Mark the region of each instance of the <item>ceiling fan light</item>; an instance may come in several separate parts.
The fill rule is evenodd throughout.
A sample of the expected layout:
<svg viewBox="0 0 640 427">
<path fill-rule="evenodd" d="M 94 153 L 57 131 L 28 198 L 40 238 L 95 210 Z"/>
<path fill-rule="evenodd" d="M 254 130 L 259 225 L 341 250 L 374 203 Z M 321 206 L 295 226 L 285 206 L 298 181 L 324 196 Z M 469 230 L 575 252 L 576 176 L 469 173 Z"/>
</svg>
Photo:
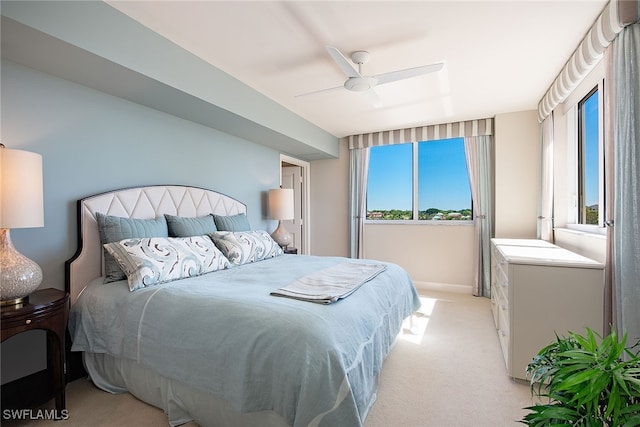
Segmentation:
<svg viewBox="0 0 640 427">
<path fill-rule="evenodd" d="M 347 89 L 351 91 L 355 91 L 359 92 L 364 91 L 371 89 L 376 86 L 377 82 L 376 78 L 370 77 L 351 77 L 345 81 L 344 86 Z"/>
</svg>

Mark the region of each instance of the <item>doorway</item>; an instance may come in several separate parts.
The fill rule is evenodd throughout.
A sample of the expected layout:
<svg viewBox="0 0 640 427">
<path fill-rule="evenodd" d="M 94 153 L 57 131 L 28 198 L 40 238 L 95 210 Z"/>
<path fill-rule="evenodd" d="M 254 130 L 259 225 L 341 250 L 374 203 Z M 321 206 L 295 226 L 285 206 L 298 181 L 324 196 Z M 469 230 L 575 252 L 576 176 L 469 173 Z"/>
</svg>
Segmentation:
<svg viewBox="0 0 640 427">
<path fill-rule="evenodd" d="M 309 195 L 309 163 L 282 154 L 280 155 L 281 181 L 280 183 L 283 188 L 290 188 L 294 190 L 294 220 L 283 221 L 283 224 L 292 235 L 292 246 L 298 249 L 298 254 L 309 254 L 310 250 Z"/>
</svg>

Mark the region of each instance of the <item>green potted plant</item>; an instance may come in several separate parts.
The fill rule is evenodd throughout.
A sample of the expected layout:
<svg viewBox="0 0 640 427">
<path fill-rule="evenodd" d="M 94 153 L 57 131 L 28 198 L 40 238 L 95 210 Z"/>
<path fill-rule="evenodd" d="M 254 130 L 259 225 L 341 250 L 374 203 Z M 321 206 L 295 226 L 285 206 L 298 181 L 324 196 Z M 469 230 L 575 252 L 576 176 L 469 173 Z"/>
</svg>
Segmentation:
<svg viewBox="0 0 640 427">
<path fill-rule="evenodd" d="M 542 427 L 567 425 L 587 427 L 623 427 L 640 426 L 640 343 L 626 349 L 626 333 L 620 341 L 614 332 L 603 339 L 587 327 L 585 336 L 570 332 L 567 337 L 556 337 L 556 341 L 541 350 L 527 367 L 527 376 L 530 380 L 532 393 L 538 397 L 541 403 L 525 408 L 529 411 L 520 422 L 529 426 Z"/>
</svg>

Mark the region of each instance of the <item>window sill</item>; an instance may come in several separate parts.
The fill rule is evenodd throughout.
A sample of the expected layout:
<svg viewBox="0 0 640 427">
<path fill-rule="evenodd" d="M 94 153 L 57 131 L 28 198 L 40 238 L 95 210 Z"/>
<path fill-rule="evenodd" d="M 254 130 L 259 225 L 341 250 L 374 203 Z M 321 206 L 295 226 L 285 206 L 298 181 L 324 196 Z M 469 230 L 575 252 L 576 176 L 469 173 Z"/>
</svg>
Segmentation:
<svg viewBox="0 0 640 427">
<path fill-rule="evenodd" d="M 457 220 L 444 220 L 440 221 L 436 220 L 365 220 L 364 223 L 366 225 L 409 225 L 432 226 L 473 226 L 475 221 Z"/>
<path fill-rule="evenodd" d="M 593 225 L 573 224 L 568 224 L 563 228 L 557 228 L 553 230 L 568 232 L 574 234 L 581 235 L 589 237 L 595 237 L 599 238 L 606 239 L 606 228 Z"/>
</svg>

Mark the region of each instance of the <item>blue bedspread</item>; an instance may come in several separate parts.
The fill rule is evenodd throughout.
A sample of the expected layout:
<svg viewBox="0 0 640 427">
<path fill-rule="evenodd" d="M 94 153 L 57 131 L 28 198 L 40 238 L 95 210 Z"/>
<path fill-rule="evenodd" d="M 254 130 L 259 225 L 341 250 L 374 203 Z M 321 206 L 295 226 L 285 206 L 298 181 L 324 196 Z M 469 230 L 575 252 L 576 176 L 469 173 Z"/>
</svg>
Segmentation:
<svg viewBox="0 0 640 427">
<path fill-rule="evenodd" d="M 346 298 L 327 305 L 270 296 L 270 292 L 314 271 L 344 262 L 346 258 L 285 255 L 276 258 L 130 292 L 125 281 L 105 284 L 95 282 L 86 289 L 71 310 L 69 325 L 73 343 L 72 350 L 107 354 L 136 361 L 169 378 L 175 379 L 226 400 L 239 412 L 273 410 L 294 426 L 361 426 L 376 397 L 378 375 L 384 359 L 401 327 L 403 319 L 419 308 L 419 299 L 408 273 L 396 265 L 387 263 L 387 269 Z"/>
</svg>

